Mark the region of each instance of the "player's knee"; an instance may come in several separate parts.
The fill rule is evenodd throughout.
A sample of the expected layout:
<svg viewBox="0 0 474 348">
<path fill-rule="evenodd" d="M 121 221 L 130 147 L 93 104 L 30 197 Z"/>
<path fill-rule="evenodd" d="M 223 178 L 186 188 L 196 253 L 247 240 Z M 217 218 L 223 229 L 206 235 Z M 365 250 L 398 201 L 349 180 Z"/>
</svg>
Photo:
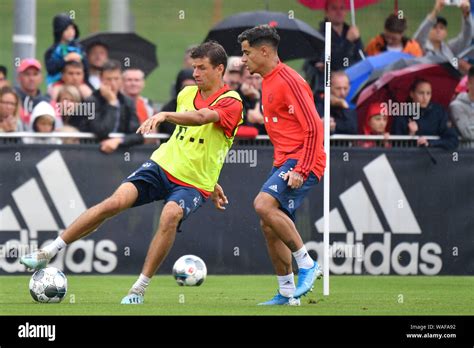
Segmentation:
<svg viewBox="0 0 474 348">
<path fill-rule="evenodd" d="M 102 202 L 101 207 L 102 213 L 106 215 L 107 217 L 109 216 L 113 216 L 119 213 L 122 209 L 122 204 L 121 200 L 117 197 L 113 195 Z"/>
<path fill-rule="evenodd" d="M 166 226 L 171 227 L 176 227 L 179 223 L 183 216 L 183 210 L 179 205 L 174 202 L 169 202 L 164 206 L 160 220 L 160 224 L 161 223 Z"/>
<path fill-rule="evenodd" d="M 263 219 L 270 213 L 273 208 L 271 204 L 266 197 L 260 194 L 255 198 L 254 203 L 254 208 L 258 216 L 259 216 Z"/>
</svg>

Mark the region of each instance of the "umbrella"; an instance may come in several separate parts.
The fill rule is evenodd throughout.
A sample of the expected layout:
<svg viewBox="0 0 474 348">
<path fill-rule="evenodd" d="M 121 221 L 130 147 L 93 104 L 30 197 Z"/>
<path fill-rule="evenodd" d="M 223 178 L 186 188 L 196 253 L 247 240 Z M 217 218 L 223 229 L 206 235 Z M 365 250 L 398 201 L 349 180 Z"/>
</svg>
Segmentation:
<svg viewBox="0 0 474 348">
<path fill-rule="evenodd" d="M 151 72 L 158 66 L 158 62 L 156 52 L 156 45 L 134 33 L 125 33 L 99 32 L 82 39 L 80 42 L 86 50 L 90 46 L 97 43 L 101 43 L 108 47 L 109 58 L 118 60 L 125 67 L 139 68 L 147 75 Z"/>
<path fill-rule="evenodd" d="M 468 81 L 468 77 L 467 75 L 463 77 L 457 86 L 455 90 L 455 93 L 458 94 L 463 92 L 467 92 L 468 91 L 468 87 L 467 85 Z"/>
<path fill-rule="evenodd" d="M 453 93 L 461 78 L 459 71 L 449 64 L 421 64 L 407 67 L 401 70 L 388 72 L 381 78 L 377 81 L 363 90 L 360 94 L 357 104 L 357 110 L 360 127 L 363 123 L 367 107 L 372 103 L 393 101 L 394 102 L 406 102 L 409 96 L 409 88 L 415 80 L 421 78 L 430 82 L 433 87 L 431 100 L 447 108 L 452 98 Z M 392 118 L 388 118 L 390 123 Z"/>
<path fill-rule="evenodd" d="M 276 28 L 281 39 L 278 51 L 280 59 L 284 61 L 288 60 L 315 56 L 324 51 L 324 38 L 321 34 L 306 23 L 297 19 L 290 19 L 288 14 L 284 13 L 264 11 L 258 11 L 254 12 L 243 12 L 226 18 L 211 29 L 204 41 L 215 40 L 223 46 L 229 56 L 235 55 L 242 56 L 241 47 L 237 40 L 238 35 L 245 30 L 258 25 L 267 24 Z"/>
<path fill-rule="evenodd" d="M 345 72 L 348 76 L 350 81 L 350 90 L 346 99 L 349 103 L 355 94 L 359 89 L 360 85 L 364 84 L 372 73 L 375 71 L 383 69 L 386 66 L 396 61 L 403 59 L 409 59 L 413 57 L 409 54 L 401 52 L 385 52 L 375 56 L 368 57 L 367 59 L 359 61 L 359 62 L 346 69 Z"/>
<path fill-rule="evenodd" d="M 380 0 L 345 0 L 345 4 L 346 8 L 350 8 L 351 10 L 352 21 L 352 25 L 355 26 L 355 9 L 361 8 L 375 3 Z M 301 4 L 305 6 L 314 10 L 320 10 L 325 9 L 326 1 L 328 0 L 298 0 Z"/>
<path fill-rule="evenodd" d="M 357 99 L 361 92 L 369 85 L 376 81 L 380 78 L 385 74 L 389 72 L 403 69 L 407 67 L 422 64 L 445 64 L 452 65 L 449 61 L 442 57 L 433 55 L 426 56 L 413 58 L 402 58 L 387 65 L 379 69 L 374 70 L 367 79 L 360 84 L 357 90 L 354 90 L 351 100 L 352 102 L 356 102 Z"/>
</svg>

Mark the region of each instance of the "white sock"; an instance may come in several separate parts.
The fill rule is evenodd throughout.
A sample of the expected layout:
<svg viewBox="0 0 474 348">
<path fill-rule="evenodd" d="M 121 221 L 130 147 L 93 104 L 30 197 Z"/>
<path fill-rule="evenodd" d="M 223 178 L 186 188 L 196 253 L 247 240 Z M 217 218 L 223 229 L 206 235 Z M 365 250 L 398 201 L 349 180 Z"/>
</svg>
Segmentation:
<svg viewBox="0 0 474 348">
<path fill-rule="evenodd" d="M 43 249 L 50 257 L 51 258 L 55 256 L 59 251 L 67 246 L 67 245 L 61 237 L 57 237 L 53 242 L 49 244 L 45 247 Z"/>
<path fill-rule="evenodd" d="M 144 295 L 146 289 L 150 282 L 150 278 L 144 275 L 145 274 L 140 274 L 140 275 L 136 282 L 133 284 L 132 289 L 135 292 L 137 292 L 141 294 L 142 295 Z"/>
<path fill-rule="evenodd" d="M 296 289 L 294 281 L 294 275 L 295 274 L 291 273 L 290 274 L 283 276 L 277 276 L 279 285 L 279 290 L 280 294 L 286 297 L 292 297 Z"/>
<path fill-rule="evenodd" d="M 305 247 L 304 245 L 302 248 L 295 252 L 293 252 L 293 255 L 297 263 L 299 269 L 300 268 L 311 268 L 314 266 L 314 262 L 312 258 L 310 256 Z"/>
</svg>

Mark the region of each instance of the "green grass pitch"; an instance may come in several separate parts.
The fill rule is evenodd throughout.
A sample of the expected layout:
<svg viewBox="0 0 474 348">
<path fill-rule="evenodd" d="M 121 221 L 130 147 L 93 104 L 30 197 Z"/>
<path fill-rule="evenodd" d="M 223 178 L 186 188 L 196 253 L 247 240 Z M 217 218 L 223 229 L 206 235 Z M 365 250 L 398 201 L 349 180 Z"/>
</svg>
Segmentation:
<svg viewBox="0 0 474 348">
<path fill-rule="evenodd" d="M 474 315 L 474 277 L 454 276 L 330 276 L 331 293 L 329 297 L 322 296 L 322 281 L 318 280 L 313 293 L 303 298 L 301 307 L 280 306 L 270 307 L 255 306 L 257 303 L 268 299 L 276 293 L 277 285 L 275 276 L 209 276 L 201 287 L 179 287 L 171 276 L 158 276 L 153 279 L 147 292 L 144 305 L 138 306 L 119 305 L 121 299 L 127 292 L 129 287 L 135 280 L 136 276 L 93 276 L 72 275 L 68 276 L 68 292 L 64 301 L 59 304 L 36 304 L 30 296 L 28 289 L 29 276 L 0 276 L 0 315 L 194 315 Z"/>
</svg>

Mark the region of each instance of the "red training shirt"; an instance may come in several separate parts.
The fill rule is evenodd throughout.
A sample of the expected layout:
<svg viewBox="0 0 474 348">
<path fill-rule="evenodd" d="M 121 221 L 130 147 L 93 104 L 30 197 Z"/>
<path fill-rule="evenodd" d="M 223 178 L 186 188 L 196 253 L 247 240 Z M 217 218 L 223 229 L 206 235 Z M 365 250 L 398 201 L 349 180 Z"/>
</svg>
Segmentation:
<svg viewBox="0 0 474 348">
<path fill-rule="evenodd" d="M 279 167 L 289 159 L 297 159 L 297 166 L 292 170 L 302 175 L 305 181 L 312 171 L 320 179 L 323 175 L 326 163 L 326 157 L 323 138 L 324 134 L 322 122 L 316 110 L 312 92 L 307 82 L 294 70 L 280 61 L 277 66 L 269 73 L 263 77 L 262 88 L 262 101 L 265 127 L 274 147 L 274 166 Z"/>
</svg>

